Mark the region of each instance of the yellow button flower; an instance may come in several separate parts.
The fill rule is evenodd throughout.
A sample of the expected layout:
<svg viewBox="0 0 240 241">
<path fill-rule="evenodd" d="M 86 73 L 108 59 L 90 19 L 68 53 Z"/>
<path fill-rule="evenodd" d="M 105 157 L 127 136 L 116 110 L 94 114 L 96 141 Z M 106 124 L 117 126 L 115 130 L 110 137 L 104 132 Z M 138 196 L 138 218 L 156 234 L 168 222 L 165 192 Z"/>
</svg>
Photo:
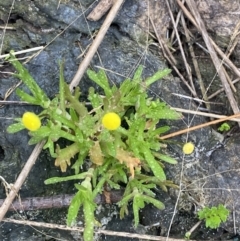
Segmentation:
<svg viewBox="0 0 240 241">
<path fill-rule="evenodd" d="M 194 150 L 194 144 L 191 142 L 187 142 L 189 143 L 184 144 L 183 149 L 183 153 L 186 154 L 191 154 Z"/>
<path fill-rule="evenodd" d="M 102 119 L 102 123 L 105 128 L 109 130 L 116 130 L 121 124 L 121 120 L 118 114 L 117 114 L 113 112 L 108 112 L 110 113 L 105 114 Z"/>
<path fill-rule="evenodd" d="M 38 130 L 41 126 L 41 122 L 40 119 L 35 113 L 31 112 L 25 112 L 22 117 L 22 122 L 26 129 L 31 130 L 29 131 L 34 131 Z"/>
</svg>

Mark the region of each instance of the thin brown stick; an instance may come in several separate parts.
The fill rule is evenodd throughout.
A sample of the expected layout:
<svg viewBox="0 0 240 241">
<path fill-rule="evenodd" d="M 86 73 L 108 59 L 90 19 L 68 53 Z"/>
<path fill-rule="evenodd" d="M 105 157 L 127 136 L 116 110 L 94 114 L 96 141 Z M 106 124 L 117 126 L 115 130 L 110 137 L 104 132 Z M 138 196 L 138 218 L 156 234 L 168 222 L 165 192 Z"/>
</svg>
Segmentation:
<svg viewBox="0 0 240 241">
<path fill-rule="evenodd" d="M 13 0 L 11 5 L 10 10 L 8 13 L 7 20 L 4 28 L 3 29 L 2 33 L 1 34 L 0 52 L 0 56 L 2 53 L 4 41 L 4 39 L 6 32 L 7 28 L 10 18 L 11 15 L 13 10 L 14 10 L 15 0 Z"/>
<path fill-rule="evenodd" d="M 78 69 L 74 77 L 69 86 L 70 90 L 72 91 L 79 83 L 85 71 L 89 65 L 93 57 L 102 41 L 110 25 L 117 14 L 120 8 L 124 1 L 125 0 L 116 0 L 110 11 L 107 16 L 97 35 L 91 46 L 88 51 L 84 59 L 80 64 Z"/>
<path fill-rule="evenodd" d="M 31 197 L 18 199 L 14 201 L 13 201 L 8 210 L 9 211 L 14 211 L 19 210 L 23 211 L 30 210 L 36 210 L 45 209 L 58 208 L 69 207 L 71 201 L 74 196 L 74 194 L 60 194 L 62 195 L 58 195 L 47 197 Z M 105 194 L 98 194 L 94 200 L 95 203 L 98 204 L 115 203 L 119 202 L 122 198 L 123 192 L 123 190 L 113 190 L 109 192 L 107 197 Z M 4 199 L 0 199 L 0 206 L 4 203 Z M 11 186 L 8 183 L 8 187 Z"/>
<path fill-rule="evenodd" d="M 232 92 L 225 75 L 223 68 L 223 66 L 218 57 L 214 49 L 209 37 L 203 21 L 200 15 L 196 6 L 196 3 L 192 0 L 186 0 L 187 3 L 193 14 L 198 25 L 203 38 L 206 45 L 209 51 L 209 53 L 215 66 L 216 70 L 218 73 L 227 96 L 231 106 L 234 113 L 239 113 L 239 110 L 238 105 L 234 97 Z"/>
<path fill-rule="evenodd" d="M 158 33 L 156 29 L 156 27 L 151 17 L 149 16 L 150 21 L 152 25 L 157 38 L 162 50 L 162 52 L 167 61 L 171 64 L 172 68 L 175 70 L 179 77 L 188 88 L 194 97 L 198 97 L 197 96 L 195 92 L 188 83 L 179 71 L 175 64 L 173 55 L 172 54 L 169 50 L 168 47 L 165 46 L 164 42 L 161 37 Z"/>
<path fill-rule="evenodd" d="M 55 224 L 43 222 L 38 222 L 26 220 L 19 220 L 7 218 L 2 221 L 7 222 L 19 224 L 44 228 L 58 229 L 63 230 L 70 231 L 83 232 L 85 228 L 81 227 L 68 227 L 64 225 Z M 166 239 L 166 237 L 157 236 L 140 234 L 123 232 L 120 232 L 108 230 L 104 230 L 100 229 L 101 230 L 95 230 L 95 233 L 107 235 L 111 236 L 126 237 L 132 238 L 136 238 L 148 240 L 165 241 Z M 185 239 L 178 239 L 168 238 L 169 241 L 185 241 Z M 192 241 L 194 240 L 189 240 Z"/>
<path fill-rule="evenodd" d="M 188 44 L 189 50 L 192 60 L 193 64 L 196 74 L 198 80 L 202 95 L 202 97 L 205 102 L 207 109 L 210 110 L 210 104 L 208 102 L 207 92 L 203 82 L 199 66 L 198 67 L 198 62 L 197 62 L 195 53 L 193 47 L 191 43 L 191 39 L 190 37 L 189 30 L 187 28 L 185 20 L 183 16 L 184 15 L 181 15 L 181 19 L 182 25 L 184 29 L 185 34 Z"/>
<path fill-rule="evenodd" d="M 3 105 L 35 105 L 30 103 L 29 102 L 21 101 L 0 101 L 0 106 Z"/>
<path fill-rule="evenodd" d="M 110 9 L 113 4 L 113 0 L 101 0 L 97 5 L 91 12 L 87 17 L 88 20 L 93 21 L 97 21 Z"/>
<path fill-rule="evenodd" d="M 189 63 L 188 65 L 187 61 L 182 45 L 178 31 L 177 26 L 172 13 L 168 0 L 165 0 L 168 10 L 169 14 L 171 18 L 172 23 L 174 28 L 175 33 L 177 38 L 178 44 L 181 54 L 185 67 L 188 77 L 191 87 L 195 94 L 194 96 L 197 96 L 194 84 L 193 83 L 192 76 L 192 72 L 191 74 Z"/>
<path fill-rule="evenodd" d="M 0 29 L 11 30 L 16 30 L 16 28 L 12 26 L 11 27 L 8 23 L 8 26 L 4 26 L 0 25 Z"/>
<path fill-rule="evenodd" d="M 199 111 L 194 110 L 186 109 L 171 107 L 171 109 L 175 109 L 174 110 L 179 112 L 184 113 L 195 115 L 198 115 L 207 117 L 211 118 L 215 118 L 222 119 L 220 118 L 225 118 L 228 116 L 215 114 L 214 113 L 210 113 Z M 233 121 L 240 122 L 240 119 L 236 118 L 232 118 L 231 121 Z"/>
<path fill-rule="evenodd" d="M 14 51 L 14 55 L 16 55 L 30 52 L 42 50 L 44 47 L 45 46 L 38 46 L 40 47 L 36 47 L 32 48 L 19 51 L 15 52 Z M 4 55 L 0 55 L 0 59 L 7 57 L 11 56 L 9 55 L 11 54 L 2 54 Z"/>
<path fill-rule="evenodd" d="M 209 101 L 211 99 L 220 93 L 224 91 L 224 88 L 220 88 L 219 90 L 212 94 L 208 96 Z M 234 80 L 231 82 L 234 84 L 240 81 L 240 78 L 238 78 Z"/>
<path fill-rule="evenodd" d="M 210 40 L 217 53 L 219 54 L 223 61 L 227 64 L 226 66 L 234 71 L 237 76 L 240 77 L 240 71 L 232 62 L 222 51 L 215 43 L 209 36 L 209 38 Z M 177 2 L 179 6 L 182 10 L 184 13 L 188 18 L 195 26 L 198 30 L 200 30 L 198 25 L 190 13 L 180 0 L 177 0 Z"/>
<path fill-rule="evenodd" d="M 177 15 L 176 19 L 176 23 L 177 25 L 179 21 L 181 16 L 183 16 L 183 13 L 181 9 L 180 10 Z M 170 42 L 173 43 L 173 40 L 175 35 L 175 31 L 173 31 L 170 38 Z M 186 0 L 183 0 L 183 5 L 185 1 Z"/>
<path fill-rule="evenodd" d="M 235 92 L 237 91 L 229 75 L 224 67 L 223 66 L 223 70 L 227 80 L 232 90 Z"/>
<path fill-rule="evenodd" d="M 229 58 L 229 57 L 232 53 L 238 42 L 239 38 L 240 31 L 239 33 L 240 25 L 240 20 L 239 20 L 235 27 L 231 37 L 230 42 L 225 54 L 226 54 L 228 58 Z"/>
<path fill-rule="evenodd" d="M 201 220 L 197 222 L 190 230 L 186 232 L 187 235 L 185 236 L 189 235 L 190 238 L 191 235 L 197 228 L 202 222 L 202 220 Z"/>
<path fill-rule="evenodd" d="M 40 153 L 45 142 L 43 141 L 39 143 L 35 146 L 35 147 L 26 163 L 18 177 L 14 185 L 12 185 L 11 191 L 10 191 L 1 207 L 0 208 L 0 220 L 1 222 L 10 206 L 21 187 L 27 177 L 37 158 Z"/>
<path fill-rule="evenodd" d="M 240 113 L 238 113 L 233 115 L 232 115 L 225 118 L 220 119 L 212 121 L 195 126 L 178 131 L 167 135 L 161 136 L 158 138 L 161 140 L 167 139 L 173 137 L 186 133 L 192 131 L 209 126 L 215 124 L 226 121 L 226 120 L 230 120 L 237 117 L 240 117 Z"/>
</svg>

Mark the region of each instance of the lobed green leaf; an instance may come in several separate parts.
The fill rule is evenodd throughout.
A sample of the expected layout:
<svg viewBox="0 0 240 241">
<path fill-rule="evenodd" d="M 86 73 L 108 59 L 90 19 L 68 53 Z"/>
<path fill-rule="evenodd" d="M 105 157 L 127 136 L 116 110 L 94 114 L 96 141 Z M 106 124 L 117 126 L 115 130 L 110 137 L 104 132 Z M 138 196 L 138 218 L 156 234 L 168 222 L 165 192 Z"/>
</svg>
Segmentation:
<svg viewBox="0 0 240 241">
<path fill-rule="evenodd" d="M 105 70 L 99 70 L 99 71 L 97 74 L 96 72 L 89 69 L 88 68 L 87 73 L 88 77 L 103 89 L 105 93 L 106 97 L 108 97 L 112 96 L 112 92 L 110 87 L 109 84 L 108 79 L 105 72 L 103 71 Z"/>
<path fill-rule="evenodd" d="M 164 69 L 162 70 L 157 71 L 154 75 L 153 75 L 145 80 L 145 83 L 148 88 L 151 84 L 152 84 L 160 79 L 161 79 L 166 76 L 170 74 L 171 73 L 171 69 Z"/>
<path fill-rule="evenodd" d="M 143 65 L 139 65 L 137 69 L 134 74 L 132 81 L 137 82 L 135 83 L 140 83 L 142 79 L 141 78 L 143 70 Z"/>
</svg>

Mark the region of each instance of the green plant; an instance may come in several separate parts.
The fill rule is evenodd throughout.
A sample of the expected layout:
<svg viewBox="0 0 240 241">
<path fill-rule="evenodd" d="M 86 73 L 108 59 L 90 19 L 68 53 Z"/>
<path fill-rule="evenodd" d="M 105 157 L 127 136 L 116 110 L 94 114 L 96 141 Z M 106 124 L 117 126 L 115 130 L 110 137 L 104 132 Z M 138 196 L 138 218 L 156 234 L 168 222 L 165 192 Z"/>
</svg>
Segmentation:
<svg viewBox="0 0 240 241">
<path fill-rule="evenodd" d="M 220 203 L 217 207 L 215 206 L 211 208 L 207 207 L 205 207 L 199 211 L 198 212 L 198 218 L 201 220 L 205 220 L 205 224 L 207 228 L 215 229 L 219 227 L 222 222 L 226 222 L 227 219 L 229 214 L 229 210 L 224 206 L 221 204 Z"/>
<path fill-rule="evenodd" d="M 227 131 L 229 131 L 231 127 L 230 126 L 228 123 L 224 122 L 225 123 L 222 123 L 220 127 L 217 129 L 222 132 Z"/>
<path fill-rule="evenodd" d="M 169 126 L 158 126 L 159 120 L 164 119 L 170 120 L 179 119 L 182 115 L 169 108 L 165 103 L 148 97 L 147 88 L 153 83 L 170 73 L 169 69 L 159 71 L 145 80 L 141 78 L 143 67 L 139 66 L 132 79 L 126 78 L 119 87 L 110 86 L 106 75 L 104 71 L 95 72 L 91 70 L 87 70 L 88 77 L 103 89 L 104 95 L 98 94 L 92 86 L 89 90 L 88 99 L 91 106 L 90 110 L 86 107 L 86 103 L 79 101 L 80 91 L 78 87 L 72 94 L 64 80 L 63 73 L 63 65 L 60 63 L 60 71 L 59 94 L 51 101 L 12 53 L 9 60 L 17 71 L 16 77 L 20 78 L 31 93 L 27 93 L 20 89 L 16 91 L 21 100 L 40 106 L 44 109 L 38 116 L 42 124 L 29 133 L 30 137 L 29 145 L 45 140 L 44 149 L 49 149 L 50 154 L 55 160 L 55 164 L 64 173 L 69 165 L 76 173 L 66 177 L 53 177 L 45 181 L 46 185 L 71 180 L 76 180 L 76 186 L 77 191 L 69 207 L 67 218 L 67 225 L 74 225 L 79 209 L 83 209 L 85 219 L 84 240 L 89 241 L 93 239 L 94 213 L 96 207 L 94 200 L 97 195 L 102 192 L 106 184 L 113 189 L 120 189 L 120 183 L 125 183 L 126 188 L 122 198 L 118 203 L 121 218 L 128 213 L 128 205 L 132 202 L 135 226 L 139 224 L 139 210 L 144 207 L 146 203 L 151 203 L 158 208 L 163 209 L 165 204 L 154 198 L 156 194 L 151 190 L 158 186 L 166 191 L 168 186 L 177 187 L 171 181 L 167 180 L 164 170 L 164 163 L 177 164 L 176 160 L 162 152 L 166 144 L 161 142 L 161 135 L 169 130 Z M 12 134 L 25 128 L 22 118 L 16 118 L 17 123 L 10 125 L 7 130 Z M 71 142 L 68 146 L 62 148 L 56 143 L 61 138 Z M 88 162 L 88 169 L 83 171 L 82 167 L 84 162 Z M 91 160 L 85 161 L 87 156 Z"/>
</svg>

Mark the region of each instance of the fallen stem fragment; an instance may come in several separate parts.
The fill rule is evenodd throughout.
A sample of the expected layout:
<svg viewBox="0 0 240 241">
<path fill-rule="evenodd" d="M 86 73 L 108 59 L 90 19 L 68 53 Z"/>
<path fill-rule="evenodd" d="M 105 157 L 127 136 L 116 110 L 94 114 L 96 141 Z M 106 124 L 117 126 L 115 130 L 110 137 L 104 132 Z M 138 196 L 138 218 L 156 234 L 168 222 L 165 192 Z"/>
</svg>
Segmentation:
<svg viewBox="0 0 240 241">
<path fill-rule="evenodd" d="M 113 3 L 113 0 L 101 0 L 97 5 L 91 12 L 87 17 L 88 20 L 93 21 L 97 21 L 109 10 Z"/>
<path fill-rule="evenodd" d="M 179 112 L 190 114 L 204 116 L 212 118 L 217 118 L 219 119 L 228 117 L 229 116 L 215 114 L 213 113 L 209 113 L 198 111 L 186 109 L 178 108 L 171 107 L 171 109 L 173 109 Z M 234 118 L 230 120 L 233 121 L 240 122 L 240 119 Z"/>
<path fill-rule="evenodd" d="M 47 197 L 31 197 L 18 199 L 13 202 L 12 203 L 8 210 L 9 211 L 14 211 L 19 210 L 23 211 L 30 210 L 39 210 L 43 209 L 60 208 L 69 207 L 71 201 L 74 196 L 73 194 L 61 194 L 63 195 L 58 195 Z M 107 198 L 105 194 L 101 194 L 97 195 L 94 201 L 97 204 L 116 203 L 120 201 L 122 197 L 124 191 L 120 190 L 114 190 L 110 192 Z M 0 205 L 4 204 L 4 199 L 0 199 Z"/>
<path fill-rule="evenodd" d="M 158 138 L 161 140 L 167 139 L 173 137 L 189 132 L 195 130 L 209 126 L 215 124 L 226 121 L 226 120 L 230 120 L 237 117 L 240 117 L 240 113 L 239 113 L 232 115 L 224 118 L 212 121 L 195 126 L 178 131 L 167 135 L 161 136 Z"/>
<path fill-rule="evenodd" d="M 71 82 L 69 87 L 71 91 L 79 84 L 80 80 L 85 72 L 98 48 L 102 41 L 105 35 L 117 13 L 124 1 L 125 0 L 119 0 L 114 3 L 99 31 L 96 37 L 88 51 L 84 59 L 80 64 L 78 69 L 72 81 Z"/>
<path fill-rule="evenodd" d="M 24 225 L 40 227 L 43 228 L 43 227 L 48 228 L 64 230 L 70 231 L 83 232 L 85 228 L 81 227 L 68 227 L 64 225 L 55 224 L 43 222 L 39 222 L 26 220 L 19 220 L 7 218 L 3 220 L 4 222 L 20 224 Z M 107 235 L 112 236 L 124 237 L 133 238 L 138 238 L 142 240 L 144 239 L 146 240 L 150 240 L 165 241 L 166 239 L 166 237 L 157 236 L 141 234 L 134 233 L 120 232 L 108 230 L 99 229 L 101 230 L 95 230 L 95 233 Z M 178 239 L 168 238 L 168 241 L 185 241 L 185 239 Z M 190 240 L 188 241 L 192 241 L 194 240 Z"/>
<path fill-rule="evenodd" d="M 36 47 L 32 48 L 19 51 L 15 52 L 14 51 L 14 55 L 17 55 L 30 52 L 42 50 L 44 47 L 45 46 L 38 46 L 40 47 Z M 4 55 L 0 55 L 0 59 L 7 57 L 11 56 L 9 55 L 11 54 L 2 54 Z"/>
<path fill-rule="evenodd" d="M 199 12 L 196 6 L 196 5 L 195 1 L 191 0 L 186 0 L 188 6 L 195 18 L 196 23 L 199 27 L 198 28 L 209 51 L 210 56 L 212 60 L 218 74 L 224 88 L 225 92 L 230 104 L 232 109 L 235 114 L 240 112 L 239 111 L 238 105 L 237 103 L 231 89 L 226 77 L 225 72 L 223 65 L 223 61 L 220 61 L 215 50 L 213 45 L 209 37 L 207 30 Z"/>
</svg>

